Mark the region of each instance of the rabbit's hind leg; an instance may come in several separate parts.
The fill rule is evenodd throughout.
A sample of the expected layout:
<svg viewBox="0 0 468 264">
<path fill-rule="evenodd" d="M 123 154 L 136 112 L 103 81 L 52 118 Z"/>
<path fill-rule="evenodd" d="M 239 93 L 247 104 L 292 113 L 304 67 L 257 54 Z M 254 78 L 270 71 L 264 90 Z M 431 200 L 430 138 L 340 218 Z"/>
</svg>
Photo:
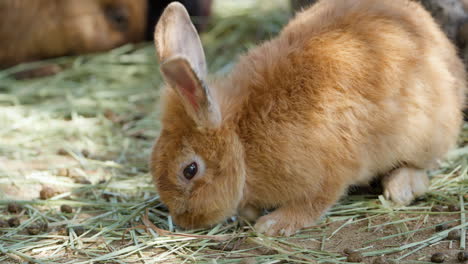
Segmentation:
<svg viewBox="0 0 468 264">
<path fill-rule="evenodd" d="M 384 188 L 384 196 L 388 199 L 390 199 L 396 203 L 402 205 L 407 205 L 411 203 L 415 198 L 424 194 L 427 190 L 429 186 L 429 180 L 426 172 L 424 169 L 420 169 L 407 167 L 402 167 L 392 171 L 382 179 L 382 183 Z"/>
</svg>

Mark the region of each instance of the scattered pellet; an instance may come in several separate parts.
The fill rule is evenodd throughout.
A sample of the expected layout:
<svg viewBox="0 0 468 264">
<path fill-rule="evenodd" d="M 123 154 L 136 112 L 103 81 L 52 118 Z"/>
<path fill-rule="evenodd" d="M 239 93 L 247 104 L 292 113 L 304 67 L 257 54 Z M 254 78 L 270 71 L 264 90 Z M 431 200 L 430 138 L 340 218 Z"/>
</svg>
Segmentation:
<svg viewBox="0 0 468 264">
<path fill-rule="evenodd" d="M 353 249 L 349 248 L 345 248 L 343 251 L 343 252 L 345 255 L 349 255 L 355 252 Z"/>
<path fill-rule="evenodd" d="M 71 213 L 73 212 L 73 208 L 71 206 L 64 204 L 60 207 L 61 212 L 66 213 Z"/>
<path fill-rule="evenodd" d="M 453 230 L 449 232 L 447 236 L 447 239 L 452 240 L 456 240 L 460 239 L 461 235 L 459 230 Z"/>
<path fill-rule="evenodd" d="M 349 254 L 347 258 L 347 262 L 361 262 L 363 261 L 363 257 L 361 253 L 357 252 L 353 252 Z"/>
<path fill-rule="evenodd" d="M 8 219 L 8 223 L 10 227 L 16 227 L 20 225 L 20 221 L 19 218 L 15 217 L 11 217 L 13 218 Z"/>
<path fill-rule="evenodd" d="M 446 257 L 445 254 L 441 253 L 436 253 L 431 256 L 431 262 L 436 263 L 442 263 L 444 262 Z"/>
<path fill-rule="evenodd" d="M 16 214 L 21 212 L 22 208 L 22 206 L 14 202 L 12 202 L 7 205 L 7 209 L 9 213 L 13 213 Z"/>
<path fill-rule="evenodd" d="M 443 223 L 444 224 L 437 225 L 435 228 L 436 231 L 438 232 L 443 231 L 448 229 L 449 227 L 447 224 Z"/>
<path fill-rule="evenodd" d="M 56 191 L 52 188 L 48 186 L 43 186 L 42 190 L 40 192 L 40 199 L 42 200 L 46 200 L 52 197 L 56 194 Z"/>
<path fill-rule="evenodd" d="M 83 156 L 83 157 L 87 158 L 91 155 L 90 154 L 89 150 L 85 149 L 84 148 L 81 152 Z"/>
<path fill-rule="evenodd" d="M 68 234 L 68 229 L 64 226 L 60 226 L 62 227 L 59 227 L 57 231 L 58 235 L 67 236 Z"/>
<path fill-rule="evenodd" d="M 69 154 L 68 153 L 65 149 L 61 148 L 57 151 L 58 156 L 59 155 L 65 156 Z"/>
<path fill-rule="evenodd" d="M 72 228 L 76 234 L 77 236 L 81 236 L 85 231 L 84 227 L 80 226 L 76 226 Z"/>
<path fill-rule="evenodd" d="M 27 227 L 27 231 L 29 235 L 35 235 L 39 234 L 42 230 L 42 227 L 41 226 L 37 224 L 32 224 L 34 225 L 31 225 Z"/>
</svg>

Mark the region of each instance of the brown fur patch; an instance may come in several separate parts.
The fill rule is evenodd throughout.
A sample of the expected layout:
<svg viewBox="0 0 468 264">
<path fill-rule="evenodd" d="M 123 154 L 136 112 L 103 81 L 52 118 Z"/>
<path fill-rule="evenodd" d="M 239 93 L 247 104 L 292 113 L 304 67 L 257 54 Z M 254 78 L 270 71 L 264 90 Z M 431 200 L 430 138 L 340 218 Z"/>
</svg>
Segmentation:
<svg viewBox="0 0 468 264">
<path fill-rule="evenodd" d="M 23 62 L 52 57 L 101 51 L 107 50 L 129 42 L 135 42 L 143 40 L 146 20 L 146 0 L 50 0 L 46 1 L 36 0 L 2 0 L 0 4 L 0 15 L 1 19 L 0 30 L 0 67 L 8 66 Z"/>
</svg>

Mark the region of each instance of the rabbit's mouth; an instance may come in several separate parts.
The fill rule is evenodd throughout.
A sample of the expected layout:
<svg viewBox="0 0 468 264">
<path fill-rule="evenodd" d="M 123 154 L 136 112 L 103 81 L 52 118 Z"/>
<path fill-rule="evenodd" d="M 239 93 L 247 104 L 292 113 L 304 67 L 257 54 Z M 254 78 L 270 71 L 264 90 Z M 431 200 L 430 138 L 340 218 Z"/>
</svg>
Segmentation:
<svg viewBox="0 0 468 264">
<path fill-rule="evenodd" d="M 201 212 L 194 213 L 188 212 L 181 214 L 173 214 L 174 221 L 177 225 L 185 229 L 207 228 L 217 224 L 230 217 L 233 215 L 226 215 L 226 212 L 222 210 L 217 210 L 211 211 L 201 213 Z"/>
</svg>

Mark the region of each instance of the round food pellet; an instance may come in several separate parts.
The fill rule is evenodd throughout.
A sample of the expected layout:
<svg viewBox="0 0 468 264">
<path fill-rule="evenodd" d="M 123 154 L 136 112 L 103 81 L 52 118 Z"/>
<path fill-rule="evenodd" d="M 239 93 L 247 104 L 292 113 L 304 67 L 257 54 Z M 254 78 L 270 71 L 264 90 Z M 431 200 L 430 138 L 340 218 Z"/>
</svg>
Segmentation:
<svg viewBox="0 0 468 264">
<path fill-rule="evenodd" d="M 449 232 L 447 236 L 448 239 L 451 240 L 456 240 L 460 239 L 461 235 L 459 230 L 453 230 Z"/>
<path fill-rule="evenodd" d="M 373 264 L 388 264 L 389 262 L 387 260 L 384 256 L 380 256 L 376 258 L 375 258 L 373 262 Z"/>
<path fill-rule="evenodd" d="M 66 213 L 71 213 L 73 212 L 73 208 L 71 206 L 67 205 L 64 204 L 63 206 L 62 204 L 60 208 L 61 212 Z"/>
<path fill-rule="evenodd" d="M 85 229 L 81 226 L 76 226 L 72 228 L 76 234 L 77 236 L 81 236 L 85 231 Z"/>
<path fill-rule="evenodd" d="M 436 231 L 438 232 L 443 231 L 448 229 L 449 227 L 448 225 L 444 223 L 444 224 L 437 225 L 435 228 Z"/>
<path fill-rule="evenodd" d="M 348 255 L 347 260 L 347 262 L 361 262 L 363 261 L 363 257 L 361 253 L 357 252 L 352 252 L 352 253 Z"/>
<path fill-rule="evenodd" d="M 54 196 L 56 192 L 51 187 L 45 186 L 44 186 L 40 192 L 40 199 L 42 200 L 46 200 Z"/>
<path fill-rule="evenodd" d="M 39 225 L 35 224 L 32 225 L 27 227 L 27 231 L 29 235 L 36 235 L 40 233 L 42 229 L 43 228 Z"/>
<path fill-rule="evenodd" d="M 446 257 L 445 254 L 441 253 L 436 253 L 431 256 L 431 262 L 438 263 L 442 263 L 444 262 Z"/>
<path fill-rule="evenodd" d="M 22 206 L 14 202 L 10 203 L 9 203 L 7 207 L 8 212 L 16 214 L 21 212 L 22 208 Z"/>
<path fill-rule="evenodd" d="M 67 155 L 68 155 L 68 153 L 65 149 L 61 148 L 62 149 L 57 150 L 57 154 L 60 155 L 64 156 Z"/>
<path fill-rule="evenodd" d="M 458 206 L 454 205 L 449 205 L 448 207 L 448 211 L 452 212 L 456 212 L 460 211 L 460 208 Z"/>
<path fill-rule="evenodd" d="M 343 251 L 344 254 L 347 255 L 351 254 L 355 252 L 354 250 L 349 248 L 345 248 Z"/>
<path fill-rule="evenodd" d="M 19 218 L 15 217 L 11 217 L 13 218 L 8 219 L 8 223 L 10 227 L 16 227 L 20 225 L 20 221 Z"/>
<path fill-rule="evenodd" d="M 443 212 L 444 210 L 443 206 L 439 205 L 434 205 L 431 209 L 432 212 Z"/>
<path fill-rule="evenodd" d="M 63 227 L 59 227 L 57 231 L 58 234 L 63 236 L 67 236 L 69 231 L 68 230 L 68 229 L 62 226 Z"/>
<path fill-rule="evenodd" d="M 468 251 L 462 251 L 457 254 L 457 259 L 461 262 L 468 261 Z"/>
<path fill-rule="evenodd" d="M 90 154 L 89 150 L 85 149 L 82 150 L 82 155 L 86 158 L 88 158 Z"/>
</svg>

